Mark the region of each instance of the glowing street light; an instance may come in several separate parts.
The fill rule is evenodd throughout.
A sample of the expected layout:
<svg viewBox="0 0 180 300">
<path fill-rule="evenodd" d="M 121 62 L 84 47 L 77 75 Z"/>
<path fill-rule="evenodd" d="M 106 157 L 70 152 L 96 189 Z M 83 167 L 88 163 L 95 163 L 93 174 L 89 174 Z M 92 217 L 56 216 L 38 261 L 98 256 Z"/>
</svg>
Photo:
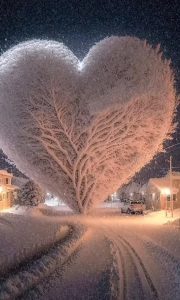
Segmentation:
<svg viewBox="0 0 180 300">
<path fill-rule="evenodd" d="M 166 188 L 161 188 L 161 194 L 163 195 L 170 196 L 171 192 L 170 188 L 164 187 Z"/>
</svg>

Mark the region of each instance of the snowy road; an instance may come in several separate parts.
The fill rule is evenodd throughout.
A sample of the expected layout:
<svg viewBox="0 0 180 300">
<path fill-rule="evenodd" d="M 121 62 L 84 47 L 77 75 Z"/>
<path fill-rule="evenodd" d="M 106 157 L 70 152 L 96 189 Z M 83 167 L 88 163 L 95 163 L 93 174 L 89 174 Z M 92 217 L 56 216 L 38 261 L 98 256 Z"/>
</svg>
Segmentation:
<svg viewBox="0 0 180 300">
<path fill-rule="evenodd" d="M 63 299 L 70 299 L 74 300 L 87 299 L 92 299 L 96 300 L 100 299 L 104 300 L 106 299 L 110 299 L 111 288 L 110 285 L 111 279 L 110 281 L 112 259 L 111 259 L 109 246 L 107 241 L 103 237 L 99 236 L 100 232 L 91 231 L 88 237 L 71 258 L 63 267 L 59 267 L 54 274 L 41 283 L 36 289 L 29 293 L 25 295 L 23 299 Z"/>
<path fill-rule="evenodd" d="M 147 216 L 120 216 L 119 214 L 111 215 L 95 215 L 91 217 L 79 217 L 75 216 L 55 217 L 46 217 L 51 221 L 61 224 L 69 223 L 76 227 L 88 228 L 84 236 L 78 243 L 67 259 L 61 260 L 56 259 L 56 264 L 52 272 L 47 266 L 45 275 L 34 287 L 27 290 L 19 299 L 28 300 L 32 299 L 45 300 L 54 300 L 58 299 L 65 300 L 111 300 L 120 299 L 131 300 L 139 300 L 143 299 L 152 300 L 154 299 L 171 300 L 180 300 L 180 229 L 174 227 L 169 225 L 159 225 L 153 220 L 149 220 Z M 65 250 L 61 250 L 61 254 Z M 52 262 L 50 266 L 52 269 Z"/>
<path fill-rule="evenodd" d="M 166 225 L 158 225 L 148 224 L 142 216 L 95 217 L 81 218 L 72 218 L 72 223 L 81 223 L 89 228 L 89 233 L 67 262 L 62 266 L 58 266 L 55 272 L 50 276 L 46 278 L 32 290 L 28 291 L 21 299 L 41 299 L 53 300 L 57 299 L 66 300 L 73 299 L 71 300 L 91 299 L 95 300 L 117 299 L 138 300 L 145 299 L 180 300 L 180 230 Z"/>
<path fill-rule="evenodd" d="M 111 282 L 116 286 L 112 290 L 114 293 L 114 298 L 125 299 L 159 299 L 157 290 L 150 275 L 147 270 L 140 255 L 135 249 L 122 235 L 118 235 L 112 231 L 107 230 L 106 233 L 109 238 L 111 242 L 112 255 L 114 256 L 115 272 L 118 274 L 116 282 Z"/>
</svg>

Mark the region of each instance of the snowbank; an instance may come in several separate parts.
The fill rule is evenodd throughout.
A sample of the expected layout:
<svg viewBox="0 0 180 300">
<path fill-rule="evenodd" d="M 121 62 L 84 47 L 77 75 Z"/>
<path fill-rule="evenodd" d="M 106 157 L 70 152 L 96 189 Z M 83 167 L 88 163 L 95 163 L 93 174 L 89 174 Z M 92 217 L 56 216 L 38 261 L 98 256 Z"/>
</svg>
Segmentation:
<svg viewBox="0 0 180 300">
<path fill-rule="evenodd" d="M 4 277 L 0 278 L 0 299 L 7 300 L 14 299 L 19 296 L 22 296 L 28 290 L 33 287 L 39 283 L 45 278 L 51 274 L 55 271 L 57 267 L 62 266 L 76 250 L 80 246 L 86 235 L 88 235 L 90 231 L 85 232 L 85 227 L 79 226 L 72 226 L 71 230 L 69 230 L 68 226 L 61 226 L 61 230 L 57 233 L 60 234 L 60 240 L 56 241 L 54 238 L 54 244 L 49 248 L 42 252 L 39 257 L 35 257 L 27 263 L 21 265 L 17 268 Z M 62 243 L 61 239 L 65 237 L 68 233 L 68 238 Z"/>
<path fill-rule="evenodd" d="M 168 212 L 167 217 L 165 211 L 163 210 L 153 212 L 149 212 L 146 217 L 145 221 L 149 223 L 158 224 L 156 225 L 167 224 L 173 224 L 174 222 L 178 222 L 178 220 L 180 217 L 180 208 L 176 209 L 174 209 L 173 213 L 173 217 L 171 216 L 171 212 Z"/>
<path fill-rule="evenodd" d="M 15 268 L 21 263 L 32 258 L 39 253 L 48 248 L 51 244 L 56 242 L 64 238 L 69 232 L 69 226 L 65 225 L 60 225 L 54 222 L 48 220 L 43 217 L 39 218 L 28 215 L 18 215 L 5 213 L 1 213 L 0 216 L 0 276 L 6 273 L 10 270 Z M 37 213 L 37 210 L 34 211 Z"/>
</svg>

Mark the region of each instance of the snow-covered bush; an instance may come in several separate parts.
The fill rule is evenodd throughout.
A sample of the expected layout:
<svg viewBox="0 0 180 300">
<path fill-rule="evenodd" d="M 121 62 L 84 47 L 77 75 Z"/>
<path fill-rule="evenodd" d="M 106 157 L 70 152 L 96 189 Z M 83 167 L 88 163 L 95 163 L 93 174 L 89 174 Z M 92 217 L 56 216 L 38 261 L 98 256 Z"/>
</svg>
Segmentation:
<svg viewBox="0 0 180 300">
<path fill-rule="evenodd" d="M 17 199 L 16 200 L 16 204 L 18 204 L 24 206 L 36 206 L 41 203 L 44 203 L 45 201 L 45 195 L 44 191 L 40 188 L 38 184 L 37 184 L 31 180 L 29 180 L 24 184 L 22 188 L 18 193 Z"/>
<path fill-rule="evenodd" d="M 133 37 L 111 37 L 101 41 L 91 48 L 87 55 L 81 63 L 63 44 L 52 41 L 33 40 L 18 45 L 3 54 L 0 58 L 0 144 L 5 152 L 27 176 L 38 182 L 48 190 L 57 196 L 73 209 L 78 212 L 85 212 L 89 210 L 96 204 L 104 200 L 121 186 L 129 181 L 132 176 L 151 160 L 156 153 L 162 149 L 162 143 L 172 131 L 172 119 L 175 108 L 175 92 L 172 72 L 168 61 L 162 58 L 159 47 L 154 49 L 145 42 Z"/>
</svg>

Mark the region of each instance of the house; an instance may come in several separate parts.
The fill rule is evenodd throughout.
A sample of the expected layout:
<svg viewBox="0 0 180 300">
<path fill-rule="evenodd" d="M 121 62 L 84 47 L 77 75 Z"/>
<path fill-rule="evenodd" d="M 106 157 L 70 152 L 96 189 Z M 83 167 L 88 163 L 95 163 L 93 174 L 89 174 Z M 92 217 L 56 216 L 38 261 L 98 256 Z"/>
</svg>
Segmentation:
<svg viewBox="0 0 180 300">
<path fill-rule="evenodd" d="M 170 177 L 169 172 L 165 177 L 159 178 L 151 178 L 148 183 L 147 188 L 145 193 L 146 205 L 147 208 L 156 210 L 161 209 L 166 209 L 170 208 L 171 203 L 170 202 L 171 188 L 170 181 Z M 172 192 L 173 204 L 174 208 L 180 208 L 180 172 L 172 172 Z"/>
<path fill-rule="evenodd" d="M 17 186 L 12 184 L 12 180 L 13 176 L 10 172 L 9 174 L 6 170 L 0 170 L 0 210 L 2 210 L 10 207 L 13 205 L 13 201 L 15 196 L 15 190 L 16 192 L 18 188 Z"/>
</svg>

